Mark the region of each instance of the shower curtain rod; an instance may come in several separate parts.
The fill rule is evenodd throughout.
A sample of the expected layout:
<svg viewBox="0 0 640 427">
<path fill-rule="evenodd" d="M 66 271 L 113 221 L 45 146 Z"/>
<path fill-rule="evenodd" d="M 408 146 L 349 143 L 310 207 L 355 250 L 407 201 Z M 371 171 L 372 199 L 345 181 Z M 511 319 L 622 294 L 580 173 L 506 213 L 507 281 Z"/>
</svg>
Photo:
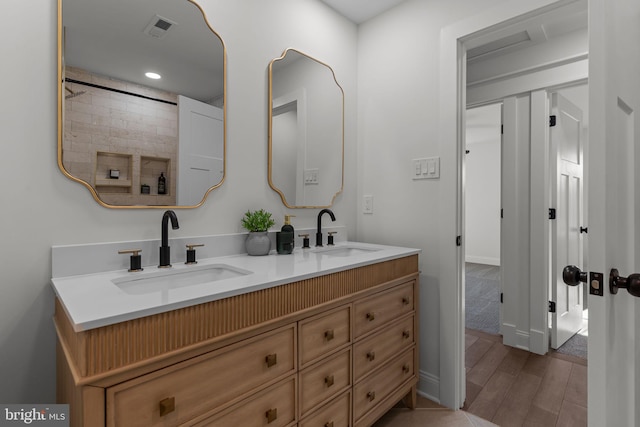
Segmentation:
<svg viewBox="0 0 640 427">
<path fill-rule="evenodd" d="M 85 82 L 69 78 L 65 78 L 65 81 L 78 84 L 110 91 L 122 94 L 129 95 L 150 100 L 172 105 L 177 105 L 177 103 L 147 96 L 134 93 L 117 89 L 104 86 L 92 83 Z"/>
</svg>

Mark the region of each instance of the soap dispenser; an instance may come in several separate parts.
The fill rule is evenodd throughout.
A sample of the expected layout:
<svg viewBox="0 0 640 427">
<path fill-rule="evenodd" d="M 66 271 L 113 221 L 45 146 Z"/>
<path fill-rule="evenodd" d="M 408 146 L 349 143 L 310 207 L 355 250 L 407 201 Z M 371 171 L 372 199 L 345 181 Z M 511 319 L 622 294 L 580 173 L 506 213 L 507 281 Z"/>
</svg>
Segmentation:
<svg viewBox="0 0 640 427">
<path fill-rule="evenodd" d="M 294 228 L 291 224 L 290 219 L 293 217 L 295 217 L 295 215 L 285 215 L 284 225 L 282 226 L 281 231 L 284 232 L 289 232 L 294 233 Z"/>
<path fill-rule="evenodd" d="M 290 218 L 296 216 L 292 215 L 285 215 L 285 220 L 280 232 L 276 232 L 277 254 L 290 254 L 293 252 L 295 237 L 294 233 L 294 229 L 290 222 Z"/>
</svg>

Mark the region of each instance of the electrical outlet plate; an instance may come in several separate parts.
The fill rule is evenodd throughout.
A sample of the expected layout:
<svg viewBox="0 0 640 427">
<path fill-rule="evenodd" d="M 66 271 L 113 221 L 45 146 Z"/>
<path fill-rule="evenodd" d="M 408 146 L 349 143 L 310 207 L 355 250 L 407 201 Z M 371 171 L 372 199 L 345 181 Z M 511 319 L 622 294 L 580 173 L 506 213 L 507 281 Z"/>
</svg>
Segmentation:
<svg viewBox="0 0 640 427">
<path fill-rule="evenodd" d="M 371 195 L 367 195 L 363 196 L 363 213 L 366 214 L 372 214 L 373 212 L 373 196 Z"/>
</svg>

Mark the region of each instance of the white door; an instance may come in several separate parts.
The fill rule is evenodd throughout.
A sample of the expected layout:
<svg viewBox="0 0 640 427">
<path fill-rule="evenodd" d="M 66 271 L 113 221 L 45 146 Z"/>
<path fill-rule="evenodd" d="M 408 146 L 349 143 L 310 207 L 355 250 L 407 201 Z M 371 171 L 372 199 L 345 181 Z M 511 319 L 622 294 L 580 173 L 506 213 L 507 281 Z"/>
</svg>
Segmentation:
<svg viewBox="0 0 640 427">
<path fill-rule="evenodd" d="M 182 96 L 178 96 L 178 122 L 179 132 L 177 182 L 177 204 L 190 206 L 199 204 L 209 188 L 222 181 L 224 174 L 224 132 L 223 109 Z"/>
<path fill-rule="evenodd" d="M 529 350 L 530 325 L 529 321 L 530 289 L 529 283 L 530 257 L 530 189 L 531 185 L 530 172 L 531 112 L 531 95 L 527 93 L 503 99 L 502 109 L 503 127 L 501 157 L 501 205 L 502 213 L 500 237 L 501 263 L 500 276 L 502 296 L 500 319 L 504 344 L 514 347 Z"/>
<path fill-rule="evenodd" d="M 588 257 L 591 271 L 604 273 L 604 297 L 589 295 L 589 319 L 588 408 L 589 426 L 640 426 L 640 305 L 640 299 L 633 297 L 624 289 L 614 295 L 608 289 L 608 277 L 612 268 L 617 268 L 624 277 L 640 271 L 640 247 L 640 210 L 640 173 L 636 172 L 640 159 L 640 135 L 634 131 L 640 125 L 638 121 L 640 106 L 640 56 L 637 46 L 640 35 L 640 2 L 636 0 L 589 0 L 589 93 L 590 123 L 589 162 L 587 172 L 588 186 L 589 232 Z"/>
<path fill-rule="evenodd" d="M 555 121 L 550 128 L 551 205 L 557 219 L 551 221 L 551 276 L 550 297 L 555 304 L 555 312 L 551 312 L 551 347 L 557 349 L 582 328 L 583 308 L 583 285 L 568 286 L 563 282 L 562 271 L 565 266 L 572 265 L 583 268 L 582 235 L 580 228 L 583 224 L 583 169 L 582 110 L 556 92 L 551 97 L 551 114 Z"/>
</svg>

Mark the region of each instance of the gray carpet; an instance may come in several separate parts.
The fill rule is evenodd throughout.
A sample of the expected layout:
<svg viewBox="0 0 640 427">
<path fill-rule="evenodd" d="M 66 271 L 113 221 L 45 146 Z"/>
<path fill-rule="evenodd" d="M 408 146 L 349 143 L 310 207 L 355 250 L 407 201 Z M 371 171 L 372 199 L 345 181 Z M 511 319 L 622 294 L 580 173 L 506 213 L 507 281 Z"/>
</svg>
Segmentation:
<svg viewBox="0 0 640 427">
<path fill-rule="evenodd" d="M 493 334 L 498 336 L 500 329 L 499 321 L 500 299 L 500 267 L 471 263 L 466 263 L 465 310 L 467 328 Z M 557 350 L 558 352 L 587 359 L 587 337 L 578 333 Z"/>
<path fill-rule="evenodd" d="M 499 334 L 500 329 L 499 320 L 500 298 L 500 271 L 499 267 L 494 266 L 470 263 L 466 263 L 465 311 L 466 317 L 466 327 L 470 329 L 477 330 L 496 335 Z"/>
</svg>

